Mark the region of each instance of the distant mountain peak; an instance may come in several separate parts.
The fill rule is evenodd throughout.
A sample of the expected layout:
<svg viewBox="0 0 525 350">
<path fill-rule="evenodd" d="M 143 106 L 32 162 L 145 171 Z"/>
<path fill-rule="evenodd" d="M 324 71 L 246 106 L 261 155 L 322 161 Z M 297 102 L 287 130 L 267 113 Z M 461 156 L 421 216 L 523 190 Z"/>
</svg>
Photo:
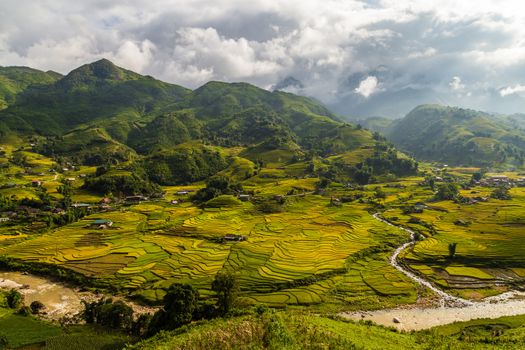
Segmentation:
<svg viewBox="0 0 525 350">
<path fill-rule="evenodd" d="M 95 62 L 83 65 L 75 69 L 68 74 L 59 82 L 62 87 L 68 89 L 73 89 L 91 86 L 95 84 L 103 83 L 113 81 L 118 81 L 135 80 L 141 78 L 142 76 L 136 73 L 129 71 L 117 66 L 107 59 L 103 58 Z"/>
<path fill-rule="evenodd" d="M 276 91 L 281 90 L 286 90 L 291 88 L 297 90 L 303 89 L 304 87 L 303 83 L 299 80 L 295 78 L 292 76 L 288 76 L 282 80 L 275 85 L 272 90 Z"/>
</svg>

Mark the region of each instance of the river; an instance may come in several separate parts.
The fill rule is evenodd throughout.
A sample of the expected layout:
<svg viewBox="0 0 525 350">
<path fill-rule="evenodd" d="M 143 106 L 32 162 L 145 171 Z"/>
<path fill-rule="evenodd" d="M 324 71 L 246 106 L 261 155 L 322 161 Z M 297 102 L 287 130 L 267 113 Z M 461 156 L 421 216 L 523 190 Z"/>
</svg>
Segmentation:
<svg viewBox="0 0 525 350">
<path fill-rule="evenodd" d="M 411 240 L 397 248 L 389 259 L 391 265 L 416 283 L 433 291 L 440 299 L 440 307 L 412 307 L 412 306 L 372 311 L 352 312 L 339 313 L 342 317 L 355 320 L 370 320 L 378 324 L 394 327 L 404 331 L 427 329 L 432 327 L 460 321 L 466 321 L 483 318 L 493 318 L 525 314 L 525 293 L 514 291 L 491 297 L 475 302 L 454 296 L 440 289 L 428 281 L 410 271 L 398 262 L 398 257 L 400 253 L 415 243 L 416 235 L 414 231 L 400 226 L 394 225 L 379 217 L 379 212 L 372 217 L 388 225 L 396 227 L 410 234 Z"/>
<path fill-rule="evenodd" d="M 46 314 L 42 317 L 50 319 L 57 320 L 64 316 L 71 316 L 76 314 L 83 310 L 83 306 L 82 301 L 92 301 L 100 299 L 102 297 L 111 297 L 107 295 L 99 295 L 91 292 L 81 291 L 78 289 L 72 288 L 60 282 L 55 282 L 47 278 L 19 272 L 0 272 L 0 288 L 5 289 L 17 289 L 24 297 L 24 303 L 29 306 L 34 301 L 40 301 L 45 305 Z M 153 313 L 158 309 L 151 307 L 146 307 L 126 300 L 126 303 L 133 308 L 136 314 L 147 313 Z M 115 299 L 123 299 L 120 297 L 112 297 Z"/>
</svg>

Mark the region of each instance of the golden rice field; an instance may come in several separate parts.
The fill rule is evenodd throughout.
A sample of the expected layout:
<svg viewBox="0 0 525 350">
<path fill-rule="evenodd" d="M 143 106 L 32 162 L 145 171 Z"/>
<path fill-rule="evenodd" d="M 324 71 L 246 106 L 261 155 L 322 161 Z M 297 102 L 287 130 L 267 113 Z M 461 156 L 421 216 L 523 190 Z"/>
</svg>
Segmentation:
<svg viewBox="0 0 525 350">
<path fill-rule="evenodd" d="M 471 205 L 459 204 L 450 201 L 430 202 L 424 212 L 404 215 L 401 208 L 392 208 L 383 215 L 392 221 L 416 230 L 428 237 L 424 240 L 419 242 L 411 249 L 406 251 L 403 257 L 410 267 L 426 276 L 442 287 L 453 289 L 456 293 L 469 297 L 473 289 L 477 289 L 481 296 L 498 293 L 508 288 L 509 282 L 523 284 L 525 263 L 525 246 L 522 242 L 525 238 L 525 188 L 512 188 L 510 192 L 513 200 L 503 200 L 491 199 Z M 490 188 L 475 188 L 461 193 L 465 196 L 490 196 Z M 453 243 L 457 243 L 456 252 L 453 258 L 449 258 L 449 245 Z M 415 194 L 410 202 L 414 203 L 421 199 L 417 194 L 417 189 L 413 189 Z"/>
<path fill-rule="evenodd" d="M 416 298 L 415 287 L 407 278 L 388 265 L 386 253 L 369 254 L 357 259 L 356 254 L 388 242 L 395 244 L 407 238 L 405 233 L 376 221 L 365 210 L 365 205 L 355 203 L 345 204 L 341 207 L 331 207 L 327 197 L 310 195 L 291 199 L 285 212 L 273 214 L 260 214 L 250 202 L 244 202 L 241 207 L 216 209 L 201 209 L 189 204 L 174 206 L 164 202 L 139 204 L 120 210 L 86 217 L 80 221 L 19 243 L 1 247 L 0 252 L 27 262 L 42 262 L 60 265 L 89 276 L 106 279 L 150 301 L 161 299 L 165 289 L 174 282 L 190 283 L 198 288 L 203 296 L 210 295 L 210 286 L 214 276 L 221 270 L 235 271 L 240 283 L 242 300 L 247 303 L 263 302 L 276 306 L 288 304 L 312 304 L 324 302 L 347 302 L 349 307 L 386 304 L 393 305 L 399 302 L 414 302 Z M 113 220 L 113 228 L 104 230 L 88 227 L 97 218 Z M 228 233 L 245 235 L 246 241 L 224 243 L 220 240 Z"/>
</svg>

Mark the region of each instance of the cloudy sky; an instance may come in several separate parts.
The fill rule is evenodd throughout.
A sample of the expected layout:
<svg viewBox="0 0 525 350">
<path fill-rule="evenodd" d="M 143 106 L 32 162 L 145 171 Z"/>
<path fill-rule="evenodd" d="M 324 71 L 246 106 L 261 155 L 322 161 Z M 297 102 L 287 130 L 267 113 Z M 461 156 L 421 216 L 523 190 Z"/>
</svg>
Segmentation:
<svg viewBox="0 0 525 350">
<path fill-rule="evenodd" d="M 290 86 L 278 85 L 291 91 L 315 97 L 342 114 L 358 116 L 381 115 L 396 117 L 405 113 L 418 103 L 442 103 L 504 113 L 525 112 L 525 4 L 519 0 L 478 0 L 474 1 L 442 0 L 371 0 L 365 1 L 343 0 L 94 0 L 3 0 L 0 9 L 0 65 L 23 65 L 66 73 L 80 65 L 105 57 L 123 67 L 167 81 L 194 88 L 210 80 L 246 81 L 268 89 L 289 77 Z"/>
</svg>

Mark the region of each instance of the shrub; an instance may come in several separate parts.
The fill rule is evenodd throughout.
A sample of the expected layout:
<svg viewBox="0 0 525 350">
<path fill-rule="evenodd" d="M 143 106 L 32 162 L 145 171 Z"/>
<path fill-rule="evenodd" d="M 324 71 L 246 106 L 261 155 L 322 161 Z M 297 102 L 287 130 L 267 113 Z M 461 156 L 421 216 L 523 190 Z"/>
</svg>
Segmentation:
<svg viewBox="0 0 525 350">
<path fill-rule="evenodd" d="M 45 307 L 45 306 L 42 302 L 38 301 L 33 301 L 30 305 L 31 312 L 34 314 L 37 314 L 41 312 Z"/>
<path fill-rule="evenodd" d="M 6 299 L 7 305 L 9 308 L 16 309 L 20 307 L 22 305 L 23 301 L 23 297 L 21 293 L 14 289 L 11 289 L 6 295 Z"/>
</svg>

